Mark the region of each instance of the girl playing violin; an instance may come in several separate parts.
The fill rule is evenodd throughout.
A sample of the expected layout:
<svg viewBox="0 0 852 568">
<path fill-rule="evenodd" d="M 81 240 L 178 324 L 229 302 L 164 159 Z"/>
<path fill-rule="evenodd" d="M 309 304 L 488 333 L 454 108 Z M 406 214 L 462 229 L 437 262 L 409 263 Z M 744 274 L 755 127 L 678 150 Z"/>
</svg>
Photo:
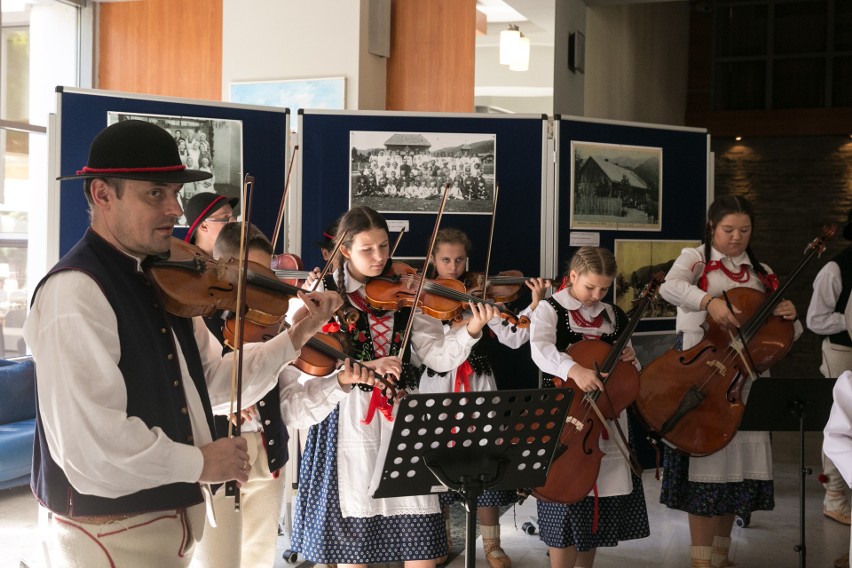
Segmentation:
<svg viewBox="0 0 852 568">
<path fill-rule="evenodd" d="M 275 558 L 278 520 L 284 498 L 285 476 L 278 474 L 288 459 L 287 444 L 289 437 L 287 428 L 307 428 L 325 418 L 350 391 L 355 383 L 369 384 L 374 381 L 366 367 L 354 366 L 347 359 L 342 369 L 327 376 L 306 380 L 295 366 L 289 365 L 279 374 L 278 385 L 268 392 L 258 404 L 241 410 L 240 434 L 247 441 L 250 467 L 248 481 L 241 484 L 241 509 L 235 512 L 234 502 L 223 489 L 216 492 L 212 500 L 217 523 L 215 527 L 208 523 L 193 559 L 192 567 L 221 568 L 272 566 Z M 214 259 L 239 258 L 242 228 L 239 223 L 227 223 L 220 231 L 213 247 Z M 268 267 L 272 260 L 273 247 L 266 236 L 253 224 L 248 229 L 246 244 L 248 260 Z M 218 413 L 215 423 L 219 437 L 228 437 L 229 403 L 213 407 L 214 413 Z M 222 313 L 218 311 L 218 332 L 221 340 L 223 324 Z M 246 322 L 246 329 L 253 323 Z"/>
<path fill-rule="evenodd" d="M 301 466 L 292 547 L 313 562 L 350 566 L 403 561 L 408 568 L 432 568 L 438 558 L 447 554 L 447 545 L 437 495 L 375 499 L 371 498 L 379 482 L 392 430 L 395 406 L 390 406 L 379 389 L 353 389 L 325 421 L 310 428 Z M 335 274 L 322 282 L 325 289 L 338 291 L 346 303 L 358 309 L 361 316 L 355 324 L 334 323 L 351 339 L 350 354 L 361 360 L 376 360 L 380 374 L 392 363 L 399 368 L 401 335 L 411 314 L 411 309 L 385 313 L 375 313 L 365 302 L 364 287 L 369 278 L 381 275 L 389 264 L 389 231 L 385 219 L 369 207 L 355 207 L 341 218 L 336 238 L 343 238 Z M 493 307 L 475 304 L 469 324 L 445 335 L 440 321 L 416 313 L 410 342 L 412 362 L 444 372 L 454 369 L 466 359 L 487 321 L 496 315 Z M 416 374 L 404 368 L 399 386 L 409 391 L 416 390 Z"/>
<path fill-rule="evenodd" d="M 587 338 L 614 343 L 627 323 L 627 317 L 618 306 L 603 301 L 611 286 L 616 273 L 615 257 L 608 249 L 587 246 L 579 248 L 571 260 L 564 278 L 564 287 L 538 306 L 531 319 L 530 334 L 532 358 L 546 376 L 572 379 L 583 392 L 602 390 L 603 386 L 594 369 L 582 367 L 563 351 L 572 344 Z M 538 500 L 537 505 L 541 539 L 547 544 L 552 568 L 593 567 L 597 547 L 616 546 L 620 541 L 647 537 L 650 533 L 641 479 L 631 473 L 629 465 L 612 440 L 601 439 L 600 448 L 605 453 L 593 494 L 575 503 L 567 504 Z M 620 356 L 622 360 L 638 366 L 633 348 L 628 344 Z M 623 431 L 627 431 L 627 414 L 622 412 L 619 419 Z M 607 420 L 607 431 L 614 433 L 618 430 L 613 423 Z"/>
<path fill-rule="evenodd" d="M 770 441 L 768 432 L 749 432 L 741 431 L 720 451 L 705 457 L 689 457 L 666 447 L 664 455 L 664 474 L 660 501 L 669 507 L 688 512 L 691 540 L 691 561 L 693 567 L 722 567 L 733 565 L 728 558 L 731 530 L 736 515 L 747 517 L 754 510 L 770 510 L 774 508 L 774 495 Z M 739 309 L 729 307 L 721 293 L 739 286 L 769 291 L 777 287 L 777 279 L 767 267 L 758 262 L 749 245 L 754 219 L 753 207 L 746 199 L 736 196 L 722 196 L 709 207 L 703 246 L 684 249 L 672 267 L 660 289 L 660 294 L 677 308 L 678 349 L 687 349 L 702 341 L 709 318 L 724 327 L 740 327 Z M 772 314 L 794 321 L 798 313 L 792 302 L 784 299 L 775 308 Z M 795 321 L 795 338 L 802 333 L 801 323 Z"/>
<path fill-rule="evenodd" d="M 529 340 L 529 328 L 518 328 L 514 333 L 509 326 L 502 325 L 499 317 L 488 322 L 489 331 L 483 334 L 482 338 L 474 344 L 469 357 L 456 369 L 445 373 L 438 373 L 430 367 L 426 369 L 420 380 L 420 392 L 470 392 L 496 390 L 497 386 L 488 354 L 488 342 L 493 337 L 509 347 L 518 348 Z M 491 568 L 509 568 L 512 562 L 502 549 L 500 541 L 499 507 L 516 502 L 516 492 L 506 490 L 486 490 L 477 500 L 477 510 L 486 558 Z M 458 229 L 447 228 L 439 230 L 430 257 L 439 279 L 461 279 L 466 269 L 468 256 L 472 245 L 467 235 Z M 532 304 L 518 315 L 530 315 L 544 295 L 547 281 L 536 278 L 525 283 L 532 293 Z M 456 494 L 447 493 L 441 496 L 446 522 L 446 531 L 449 539 L 449 524 L 448 507 L 455 499 Z M 460 323 L 447 322 L 443 328 L 450 334 L 457 325 L 465 325 L 470 314 L 468 312 Z"/>
</svg>

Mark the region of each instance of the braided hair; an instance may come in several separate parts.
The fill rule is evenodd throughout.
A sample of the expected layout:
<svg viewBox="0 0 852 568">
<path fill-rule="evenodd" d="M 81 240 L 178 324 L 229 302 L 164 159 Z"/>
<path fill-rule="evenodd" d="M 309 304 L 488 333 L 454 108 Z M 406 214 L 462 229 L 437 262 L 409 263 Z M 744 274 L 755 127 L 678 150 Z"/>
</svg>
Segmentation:
<svg viewBox="0 0 852 568">
<path fill-rule="evenodd" d="M 335 247 L 339 239 L 343 237 L 342 245 L 350 249 L 357 234 L 374 229 L 383 229 L 389 236 L 389 230 L 386 220 L 372 208 L 364 206 L 358 206 L 351 209 L 340 219 L 334 242 Z M 335 268 L 337 272 L 337 289 L 346 304 L 348 300 L 345 285 L 343 268 L 346 260 L 341 254 L 335 258 Z"/>
<path fill-rule="evenodd" d="M 705 264 L 711 257 L 711 250 L 714 231 L 718 225 L 727 215 L 736 214 L 746 214 L 754 227 L 755 217 L 752 205 L 746 198 L 732 195 L 718 197 L 711 205 L 708 210 L 704 239 L 704 252 Z M 752 267 L 759 276 L 766 277 L 767 272 L 754 253 L 749 242 L 746 252 Z"/>
<path fill-rule="evenodd" d="M 610 250 L 601 247 L 583 246 L 578 249 L 569 262 L 564 275 L 566 282 L 570 282 L 570 274 L 573 269 L 578 275 L 589 273 L 615 278 L 617 271 L 616 261 L 613 254 Z"/>
</svg>

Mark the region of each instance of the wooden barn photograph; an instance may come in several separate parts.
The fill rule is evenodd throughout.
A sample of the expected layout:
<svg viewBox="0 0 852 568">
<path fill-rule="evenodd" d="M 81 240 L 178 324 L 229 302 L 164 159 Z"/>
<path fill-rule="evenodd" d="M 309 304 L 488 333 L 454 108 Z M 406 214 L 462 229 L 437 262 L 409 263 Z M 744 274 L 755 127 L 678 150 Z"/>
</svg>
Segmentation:
<svg viewBox="0 0 852 568">
<path fill-rule="evenodd" d="M 659 272 L 666 274 L 684 248 L 699 246 L 700 241 L 648 240 L 622 240 L 616 239 L 614 243 L 614 253 L 618 269 L 614 283 L 615 298 L 616 304 L 626 312 L 630 311 L 632 307 L 654 275 Z M 676 318 L 676 308 L 658 295 L 646 310 L 642 319 Z"/>
<path fill-rule="evenodd" d="M 492 214 L 494 198 L 496 135 L 476 133 L 393 132 L 381 131 L 350 131 L 350 206 L 365 205 L 384 213 L 435 213 L 438 209 L 446 187 L 450 187 L 445 212 L 468 214 Z"/>
<path fill-rule="evenodd" d="M 604 144 L 572 141 L 571 148 L 573 159 L 571 166 L 571 211 L 570 228 L 575 229 L 641 230 L 660 231 L 662 224 L 662 148 Z"/>
</svg>

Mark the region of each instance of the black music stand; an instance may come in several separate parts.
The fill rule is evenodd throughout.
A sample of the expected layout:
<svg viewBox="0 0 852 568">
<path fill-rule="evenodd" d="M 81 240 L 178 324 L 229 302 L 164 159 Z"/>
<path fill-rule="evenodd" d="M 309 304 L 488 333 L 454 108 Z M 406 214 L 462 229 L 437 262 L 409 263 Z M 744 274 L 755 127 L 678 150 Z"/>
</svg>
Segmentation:
<svg viewBox="0 0 852 568">
<path fill-rule="evenodd" d="M 374 494 L 375 498 L 430 494 L 452 490 L 458 492 L 463 499 L 466 513 L 465 567 L 475 567 L 476 500 L 485 489 L 513 489 L 543 486 L 573 395 L 573 390 L 563 388 L 410 395 L 402 399 L 392 434 L 379 485 Z"/>
<path fill-rule="evenodd" d="M 836 379 L 818 378 L 767 378 L 759 379 L 753 382 L 739 430 L 748 431 L 798 431 L 800 435 L 800 484 L 799 507 L 800 543 L 793 547 L 799 554 L 799 568 L 806 568 L 805 522 L 805 483 L 812 470 L 805 467 L 805 431 L 822 431 L 827 423 L 833 401 L 832 391 Z"/>
</svg>

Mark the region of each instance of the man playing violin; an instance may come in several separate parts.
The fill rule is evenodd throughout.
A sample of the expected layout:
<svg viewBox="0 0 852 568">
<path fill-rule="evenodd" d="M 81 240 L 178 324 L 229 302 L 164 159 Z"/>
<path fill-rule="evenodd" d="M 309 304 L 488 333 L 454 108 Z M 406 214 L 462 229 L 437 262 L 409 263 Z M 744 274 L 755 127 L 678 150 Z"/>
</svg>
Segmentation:
<svg viewBox="0 0 852 568">
<path fill-rule="evenodd" d="M 187 567 L 204 526 L 204 499 L 210 492 L 207 484 L 248 480 L 249 456 L 244 438 L 216 439 L 212 426 L 212 406 L 226 403 L 230 397 L 233 356 L 222 356 L 220 347 L 199 318 L 181 318 L 165 312 L 163 295 L 150 276 L 149 258 L 169 253 L 173 228 L 182 213 L 177 196 L 183 184 L 206 179 L 210 174 L 184 168 L 174 138 L 164 129 L 143 121 L 129 120 L 110 125 L 91 142 L 88 165 L 70 178 L 84 178 L 91 223 L 85 235 L 38 284 L 24 333 L 37 365 L 37 421 L 31 486 L 40 504 L 47 566 L 69 567 L 134 566 Z M 246 367 L 243 401 L 253 404 L 275 384 L 282 369 L 341 303 L 335 294 L 299 294 L 311 313 L 288 331 L 266 343 L 247 346 L 243 351 Z"/>
</svg>

